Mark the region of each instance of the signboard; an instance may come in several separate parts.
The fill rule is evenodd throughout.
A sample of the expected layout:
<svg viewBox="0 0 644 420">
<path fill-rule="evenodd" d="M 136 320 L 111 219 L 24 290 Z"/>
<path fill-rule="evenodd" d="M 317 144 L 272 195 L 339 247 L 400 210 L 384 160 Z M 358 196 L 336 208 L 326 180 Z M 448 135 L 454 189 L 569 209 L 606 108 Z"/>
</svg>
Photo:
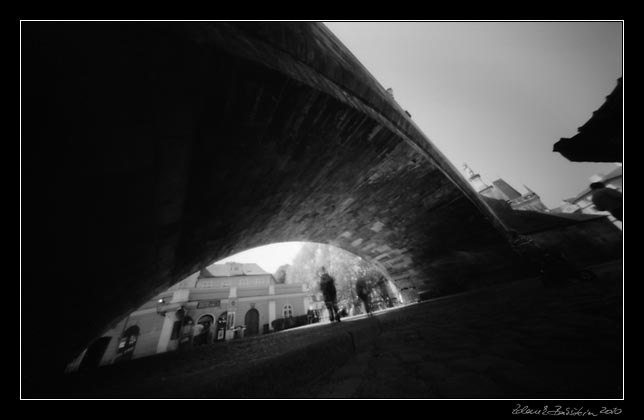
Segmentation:
<svg viewBox="0 0 644 420">
<path fill-rule="evenodd" d="M 221 306 L 221 301 L 219 300 L 210 300 L 206 301 L 199 301 L 197 305 L 197 308 L 219 307 Z"/>
</svg>

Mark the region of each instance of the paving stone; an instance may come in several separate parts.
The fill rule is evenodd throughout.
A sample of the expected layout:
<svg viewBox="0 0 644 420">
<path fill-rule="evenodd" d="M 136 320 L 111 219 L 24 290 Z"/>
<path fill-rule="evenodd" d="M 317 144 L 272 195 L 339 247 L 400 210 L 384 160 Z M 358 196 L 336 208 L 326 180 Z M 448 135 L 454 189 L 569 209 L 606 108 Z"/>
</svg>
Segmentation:
<svg viewBox="0 0 644 420">
<path fill-rule="evenodd" d="M 470 373 L 463 373 L 451 376 L 444 381 L 438 384 L 438 394 L 445 398 L 498 398 L 505 394 L 496 383 L 488 377 L 482 375 Z"/>
<path fill-rule="evenodd" d="M 364 373 L 367 368 L 366 364 L 356 364 L 352 363 L 344 366 L 335 372 L 332 377 L 332 380 L 342 380 L 347 378 L 356 377 L 361 377 Z"/>
<path fill-rule="evenodd" d="M 164 395 L 165 390 L 192 386 L 196 395 L 216 396 L 323 398 L 536 398 L 619 398 L 622 391 L 622 352 L 620 323 L 612 323 L 613 335 L 595 335 L 587 325 L 564 322 L 572 314 L 569 303 L 574 297 L 560 297 L 560 314 L 551 312 L 553 306 L 531 305 L 527 315 L 522 310 L 521 299 L 527 298 L 531 301 L 558 299 L 553 295 L 542 296 L 532 289 L 529 296 L 516 295 L 508 306 L 494 298 L 487 302 L 481 293 L 477 304 L 466 307 L 457 297 L 441 300 L 441 305 L 421 304 L 377 315 L 372 320 L 402 327 L 387 330 L 370 328 L 375 334 L 372 343 L 356 354 L 345 331 L 361 327 L 361 320 L 343 323 L 330 328 L 324 326 L 308 331 L 298 331 L 229 346 L 228 351 L 199 352 L 183 356 L 167 369 L 154 370 L 162 360 L 132 363 L 133 369 L 121 384 L 117 375 L 103 376 L 104 382 L 93 382 L 88 392 L 117 395 L 123 386 L 133 389 L 135 384 L 146 395 Z M 229 394 L 213 391 L 205 386 L 214 378 L 239 380 Z M 470 329 L 475 318 L 479 334 L 476 339 L 461 333 Z M 484 315 L 489 312 L 504 316 L 500 326 Z M 441 318 L 442 310 L 454 314 L 465 311 L 462 317 Z M 260 382 L 254 393 L 244 388 L 253 381 Z M 316 361 L 327 363 L 324 370 L 315 369 Z M 431 327 L 427 327 L 427 319 L 435 319 Z M 544 315 L 553 321 L 544 325 Z M 315 345 L 306 345 L 308 340 L 317 340 Z M 478 316 L 464 316 L 474 310 Z M 532 337 L 527 331 L 540 333 Z M 299 348 L 303 352 L 287 352 Z M 310 352 L 317 352 L 314 360 Z M 458 327 L 463 322 L 468 328 Z"/>
<path fill-rule="evenodd" d="M 515 360 L 501 358 L 491 355 L 483 355 L 471 358 L 453 360 L 448 362 L 448 366 L 453 370 L 465 370 L 474 371 L 479 373 L 483 373 L 489 370 L 502 369 L 517 369 L 522 367 L 525 365 Z"/>
<path fill-rule="evenodd" d="M 404 379 L 392 380 L 385 383 L 381 382 L 377 383 L 368 383 L 363 386 L 357 395 L 362 398 L 383 398 L 406 399 L 412 398 L 427 399 L 431 399 L 436 398 L 438 394 L 421 381 L 411 380 L 405 380 Z"/>
<path fill-rule="evenodd" d="M 359 377 L 355 377 L 353 378 L 349 378 L 340 382 L 333 383 L 330 389 L 323 391 L 316 397 L 321 398 L 346 399 L 351 398 L 356 392 L 363 380 Z"/>
<path fill-rule="evenodd" d="M 433 379 L 437 380 L 441 380 L 446 378 L 451 374 L 451 370 L 447 366 L 443 364 L 432 362 L 424 362 L 418 366 L 416 374 L 421 378 L 425 380 Z"/>
<path fill-rule="evenodd" d="M 467 358 L 465 359 L 460 359 L 452 360 L 448 361 L 448 365 L 452 370 L 457 371 L 468 370 L 475 371 L 481 373 L 485 371 L 489 367 L 489 363 L 484 362 L 478 358 Z"/>
<path fill-rule="evenodd" d="M 510 357 L 515 354 L 523 352 L 527 349 L 525 346 L 511 339 L 498 339 L 481 347 L 481 349 L 487 353 L 498 356 L 503 357 Z"/>
<path fill-rule="evenodd" d="M 475 349 L 468 349 L 470 350 L 462 349 L 457 350 L 449 350 L 437 351 L 432 353 L 428 356 L 423 359 L 426 360 L 433 360 L 442 361 L 460 358 L 466 358 L 471 356 L 475 351 Z"/>
<path fill-rule="evenodd" d="M 398 353 L 398 358 L 399 356 L 401 363 L 411 364 L 423 363 L 423 359 L 421 356 L 418 352 L 413 352 L 405 351 L 407 352 Z"/>
</svg>

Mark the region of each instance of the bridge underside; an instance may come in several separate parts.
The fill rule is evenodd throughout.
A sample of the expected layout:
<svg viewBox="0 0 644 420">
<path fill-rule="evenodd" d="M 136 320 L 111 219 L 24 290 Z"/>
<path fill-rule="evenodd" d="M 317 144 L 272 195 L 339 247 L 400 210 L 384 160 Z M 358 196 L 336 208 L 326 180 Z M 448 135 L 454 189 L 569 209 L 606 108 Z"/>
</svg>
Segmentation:
<svg viewBox="0 0 644 420">
<path fill-rule="evenodd" d="M 22 317 L 23 370 L 33 378 L 46 365 L 58 370 L 96 335 L 147 299 L 209 263 L 248 248 L 283 241 L 311 241 L 334 244 L 378 264 L 410 299 L 423 292 L 436 296 L 505 281 L 513 274 L 515 257 L 485 207 L 451 165 L 357 61 L 322 25 L 307 23 L 193 23 L 22 22 L 22 209 L 30 213 L 22 219 L 30 234 L 23 237 Z"/>
</svg>

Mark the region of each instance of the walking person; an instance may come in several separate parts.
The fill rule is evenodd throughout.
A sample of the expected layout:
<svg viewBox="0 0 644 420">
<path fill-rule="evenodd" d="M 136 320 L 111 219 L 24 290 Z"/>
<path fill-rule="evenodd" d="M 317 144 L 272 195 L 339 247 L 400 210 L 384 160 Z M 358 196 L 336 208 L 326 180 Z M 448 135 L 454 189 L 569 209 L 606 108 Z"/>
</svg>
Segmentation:
<svg viewBox="0 0 644 420">
<path fill-rule="evenodd" d="M 611 215 L 621 222 L 623 218 L 623 203 L 622 194 L 615 189 L 609 188 L 602 182 L 594 182 L 589 185 L 592 191 L 592 201 L 596 209 L 600 211 L 607 211 L 611 213 Z"/>
<path fill-rule="evenodd" d="M 363 303 L 366 313 L 370 316 L 372 315 L 370 306 L 369 295 L 369 288 L 366 280 L 363 276 L 357 280 L 356 285 L 356 293 Z"/>
<path fill-rule="evenodd" d="M 324 266 L 320 267 L 320 289 L 323 295 L 325 304 L 328 310 L 331 323 L 332 321 L 340 322 L 340 317 L 337 304 L 337 294 L 335 284 L 335 279 L 328 274 Z"/>
</svg>

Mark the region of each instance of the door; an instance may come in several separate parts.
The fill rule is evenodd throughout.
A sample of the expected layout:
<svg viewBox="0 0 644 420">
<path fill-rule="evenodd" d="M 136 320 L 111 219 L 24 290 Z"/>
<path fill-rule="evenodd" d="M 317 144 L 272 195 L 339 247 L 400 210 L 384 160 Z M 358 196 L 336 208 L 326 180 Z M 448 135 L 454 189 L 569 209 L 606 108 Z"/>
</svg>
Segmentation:
<svg viewBox="0 0 644 420">
<path fill-rule="evenodd" d="M 250 336 L 259 334 L 259 314 L 258 310 L 253 308 L 248 311 L 245 316 L 245 325 L 246 327 L 245 334 Z"/>
<path fill-rule="evenodd" d="M 206 345 L 211 343 L 211 327 L 213 323 L 213 317 L 209 315 L 203 315 L 198 319 L 197 326 L 196 335 L 192 342 L 196 345 Z"/>
</svg>

